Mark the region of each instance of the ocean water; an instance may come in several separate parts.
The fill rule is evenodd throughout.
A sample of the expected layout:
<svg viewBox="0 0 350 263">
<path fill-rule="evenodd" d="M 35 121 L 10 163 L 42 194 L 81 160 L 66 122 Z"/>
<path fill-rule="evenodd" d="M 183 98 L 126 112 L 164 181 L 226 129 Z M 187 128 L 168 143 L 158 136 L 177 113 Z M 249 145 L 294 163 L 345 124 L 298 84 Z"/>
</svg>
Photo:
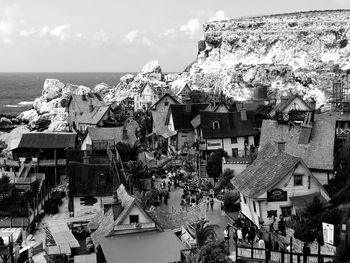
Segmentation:
<svg viewBox="0 0 350 263">
<path fill-rule="evenodd" d="M 79 85 L 83 85 L 92 88 L 96 85 L 103 82 L 111 86 L 115 86 L 119 83 L 120 77 L 128 73 L 0 73 L 0 113 L 5 114 L 18 114 L 26 110 L 30 109 L 35 98 L 41 96 L 44 82 L 47 78 L 57 79 L 65 84 L 68 83 Z"/>
</svg>

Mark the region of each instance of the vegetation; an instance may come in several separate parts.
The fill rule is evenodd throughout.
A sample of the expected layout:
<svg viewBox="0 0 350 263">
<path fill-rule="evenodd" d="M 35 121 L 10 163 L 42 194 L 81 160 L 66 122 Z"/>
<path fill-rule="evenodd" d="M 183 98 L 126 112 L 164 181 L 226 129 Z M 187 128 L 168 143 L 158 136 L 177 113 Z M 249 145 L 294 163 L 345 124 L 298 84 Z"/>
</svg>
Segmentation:
<svg viewBox="0 0 350 263">
<path fill-rule="evenodd" d="M 134 161 L 129 161 L 127 165 L 126 173 L 130 191 L 132 194 L 134 186 L 137 190 L 141 191 L 145 190 L 143 185 L 141 181 L 141 179 L 150 178 L 150 174 L 147 166 L 146 166 L 140 161 L 132 162 Z"/>
<path fill-rule="evenodd" d="M 48 129 L 49 125 L 51 124 L 51 120 L 46 118 L 41 118 L 37 121 L 36 121 L 35 125 L 35 129 L 39 132 L 41 132 L 47 129 Z"/>
<path fill-rule="evenodd" d="M 137 141 L 133 144 L 135 145 L 131 145 L 126 143 L 118 142 L 116 145 L 118 151 L 122 160 L 122 162 L 135 161 L 137 160 L 138 156 L 138 154 L 146 150 L 146 146 L 138 141 Z"/>
<path fill-rule="evenodd" d="M 230 190 L 234 189 L 234 187 L 231 182 L 231 180 L 234 176 L 234 171 L 230 169 L 227 169 L 219 176 L 218 181 L 218 182 L 215 188 L 215 191 L 221 191 L 221 190 L 226 188 L 226 189 Z"/>
<path fill-rule="evenodd" d="M 2 175 L 2 177 L 0 179 L 0 193 L 7 193 L 10 189 L 10 178 L 6 175 Z"/>
<path fill-rule="evenodd" d="M 198 253 L 197 258 L 197 262 L 200 263 L 226 263 L 230 262 L 227 256 L 227 246 L 225 242 L 226 241 L 214 241 L 216 242 L 211 242 L 207 244 L 202 248 L 200 250 Z"/>
<path fill-rule="evenodd" d="M 204 103 L 208 102 L 209 98 L 206 92 L 198 90 L 193 90 L 189 92 L 189 98 L 190 98 L 192 103 Z"/>
<path fill-rule="evenodd" d="M 222 158 L 224 157 L 228 157 L 228 156 L 227 152 L 222 149 L 217 149 L 219 150 L 216 150 L 211 154 L 207 163 L 207 172 L 209 176 L 214 178 L 214 181 L 221 173 L 222 175 Z"/>
<path fill-rule="evenodd" d="M 226 212 L 236 212 L 240 210 L 240 205 L 238 204 L 237 206 L 236 202 L 239 200 L 240 196 L 239 193 L 236 189 L 235 191 L 231 191 L 225 194 L 224 197 L 224 208 Z"/>
<path fill-rule="evenodd" d="M 137 135 L 138 140 L 142 143 L 146 143 L 147 142 L 146 137 L 147 139 L 146 135 L 152 132 L 153 123 L 152 116 L 150 112 L 151 111 L 146 111 L 138 110 L 134 115 L 134 120 L 138 123 L 139 127 L 139 128 L 136 135 Z"/>
<path fill-rule="evenodd" d="M 206 244 L 215 240 L 216 240 L 217 236 L 215 230 L 215 228 L 217 228 L 220 226 L 209 224 L 207 223 L 210 221 L 206 220 L 199 220 L 201 221 L 195 223 L 194 225 L 195 229 L 195 236 L 197 244 L 197 247 L 200 248 L 204 246 Z"/>
</svg>

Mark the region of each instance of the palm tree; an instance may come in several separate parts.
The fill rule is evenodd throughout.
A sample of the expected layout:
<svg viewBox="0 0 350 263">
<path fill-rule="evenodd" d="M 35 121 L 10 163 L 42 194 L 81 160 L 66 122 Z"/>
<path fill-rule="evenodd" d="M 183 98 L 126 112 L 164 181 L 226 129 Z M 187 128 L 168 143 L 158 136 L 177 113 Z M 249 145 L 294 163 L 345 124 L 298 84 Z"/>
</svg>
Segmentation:
<svg viewBox="0 0 350 263">
<path fill-rule="evenodd" d="M 195 236 L 198 249 L 199 248 L 203 247 L 206 244 L 217 239 L 217 235 L 215 231 L 216 228 L 219 228 L 219 226 L 214 224 L 208 224 L 209 220 L 203 220 L 203 219 L 193 224 L 195 225 L 194 226 L 195 230 Z"/>
<path fill-rule="evenodd" d="M 147 149 L 145 145 L 139 141 L 137 141 L 132 145 L 126 143 L 118 142 L 116 146 L 119 153 L 123 162 L 134 161 L 136 161 L 139 153 L 146 151 Z"/>
<path fill-rule="evenodd" d="M 131 193 L 133 192 L 133 188 L 134 186 L 139 189 L 142 190 L 143 190 L 143 188 L 140 179 L 145 178 L 149 175 L 147 167 L 140 161 L 132 162 L 134 161 L 129 161 L 127 165 L 126 176 L 127 174 L 127 180 L 129 184 L 129 189 Z"/>
</svg>

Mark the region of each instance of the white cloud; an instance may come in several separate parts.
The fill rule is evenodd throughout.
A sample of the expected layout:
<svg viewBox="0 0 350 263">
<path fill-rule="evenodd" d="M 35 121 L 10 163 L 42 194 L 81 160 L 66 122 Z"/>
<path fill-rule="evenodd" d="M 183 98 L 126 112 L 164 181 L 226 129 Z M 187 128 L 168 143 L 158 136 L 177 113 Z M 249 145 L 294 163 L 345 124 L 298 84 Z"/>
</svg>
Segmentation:
<svg viewBox="0 0 350 263">
<path fill-rule="evenodd" d="M 185 34 L 189 35 L 190 38 L 192 38 L 196 32 L 197 31 L 200 29 L 200 25 L 199 20 L 198 18 L 192 18 L 186 23 L 188 24 L 183 25 L 180 27 L 180 31 L 184 32 Z"/>
<path fill-rule="evenodd" d="M 142 38 L 142 43 L 147 46 L 152 46 L 153 44 L 153 43 L 149 38 L 145 37 Z"/>
<path fill-rule="evenodd" d="M 36 29 L 32 27 L 33 28 L 31 28 L 28 30 L 21 30 L 19 33 L 20 36 L 24 37 L 28 37 L 33 35 L 37 33 L 38 32 L 37 29 Z"/>
<path fill-rule="evenodd" d="M 61 24 L 63 25 L 59 25 L 52 28 L 48 25 L 36 28 L 32 27 L 32 28 L 26 30 L 22 30 L 19 32 L 19 36 L 24 37 L 28 37 L 37 36 L 51 40 L 54 40 L 65 41 L 71 38 L 70 31 L 69 33 L 70 25 L 68 24 Z"/>
<path fill-rule="evenodd" d="M 98 42 L 105 43 L 107 43 L 110 39 L 109 35 L 104 31 L 101 30 L 101 31 L 94 32 L 96 33 L 93 35 L 93 39 Z"/>
<path fill-rule="evenodd" d="M 209 20 L 209 22 L 215 21 L 228 20 L 229 18 L 225 16 L 224 11 L 222 10 L 220 10 L 216 12 L 213 18 L 212 16 Z"/>
<path fill-rule="evenodd" d="M 12 5 L 4 8 L 2 12 L 0 8 L 0 42 L 6 43 L 10 43 L 12 42 L 12 38 L 16 31 L 19 26 L 20 25 L 24 23 L 24 20 L 18 5 Z"/>
<path fill-rule="evenodd" d="M 67 31 L 69 30 L 70 26 L 69 24 L 65 24 L 57 26 L 48 32 L 53 37 L 63 41 L 67 40 L 70 36 L 68 32 Z"/>
<path fill-rule="evenodd" d="M 166 37 L 164 38 L 175 39 L 177 37 L 178 33 L 175 29 L 171 28 L 166 30 L 162 33 L 161 32 L 161 36 Z"/>
<path fill-rule="evenodd" d="M 139 30 L 133 30 L 129 32 L 125 35 L 125 38 L 131 43 L 135 42 L 135 41 L 139 35 Z"/>
</svg>

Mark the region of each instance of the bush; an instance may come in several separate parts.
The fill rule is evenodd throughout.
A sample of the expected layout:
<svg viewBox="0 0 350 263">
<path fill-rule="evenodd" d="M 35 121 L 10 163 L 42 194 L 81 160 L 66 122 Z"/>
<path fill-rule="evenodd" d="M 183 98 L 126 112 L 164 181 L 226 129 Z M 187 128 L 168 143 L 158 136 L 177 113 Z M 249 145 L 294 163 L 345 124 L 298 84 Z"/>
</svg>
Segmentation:
<svg viewBox="0 0 350 263">
<path fill-rule="evenodd" d="M 239 200 L 240 196 L 238 191 L 233 191 L 226 193 L 224 196 L 224 208 L 226 212 L 235 212 L 240 210 L 240 205 L 235 203 Z"/>
<path fill-rule="evenodd" d="M 230 169 L 226 169 L 219 177 L 218 180 L 218 182 L 215 188 L 215 191 L 221 191 L 221 189 L 225 189 L 225 187 L 229 190 L 235 189 L 230 180 L 234 177 L 234 171 Z"/>
</svg>

